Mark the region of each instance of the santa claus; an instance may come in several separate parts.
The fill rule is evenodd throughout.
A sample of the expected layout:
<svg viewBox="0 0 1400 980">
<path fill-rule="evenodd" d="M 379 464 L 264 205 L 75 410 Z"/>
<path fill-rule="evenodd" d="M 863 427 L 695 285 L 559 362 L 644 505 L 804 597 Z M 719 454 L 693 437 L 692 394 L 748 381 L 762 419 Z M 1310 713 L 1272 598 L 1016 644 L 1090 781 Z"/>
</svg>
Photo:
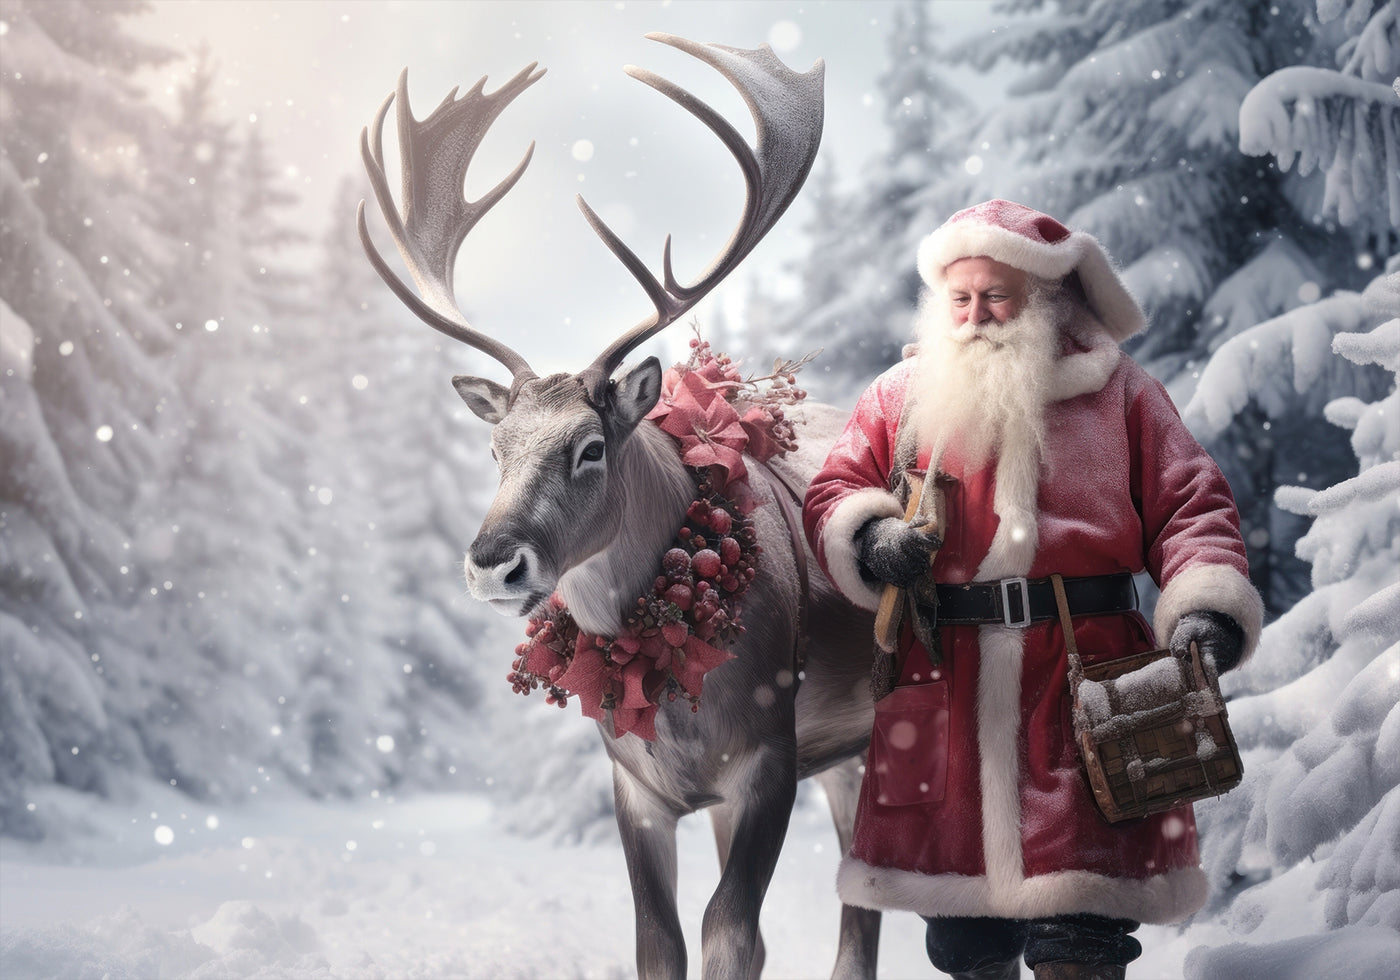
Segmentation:
<svg viewBox="0 0 1400 980">
<path fill-rule="evenodd" d="M 808 537 L 827 575 L 854 601 L 873 611 L 886 583 L 913 590 L 935 627 L 927 646 L 904 629 L 895 688 L 878 702 L 853 845 L 838 874 L 840 897 L 851 906 L 911 910 L 928 919 L 928 952 L 934 965 L 956 977 L 1017 978 L 1021 956 L 1043 978 L 1120 978 L 1142 948 L 1130 934 L 1139 924 L 1177 921 L 1200 908 L 1206 893 L 1190 806 L 1113 825 L 1100 816 L 1081 770 L 1071 723 L 1066 645 L 1049 576 L 1064 575 L 1076 644 L 1087 663 L 1155 648 L 1159 635 L 1180 651 L 1193 641 L 1223 672 L 1251 653 L 1261 628 L 1262 605 L 1250 583 L 1236 507 L 1220 470 L 1184 427 L 1166 391 L 1117 347 L 1146 326 L 1143 315 L 1096 239 L 1022 205 L 996 200 L 958 212 L 921 244 L 917 266 L 929 289 L 920 310 L 918 346 L 870 386 L 807 496 L 804 515 Z M 930 571 L 931 536 L 903 519 L 903 473 L 911 468 L 936 474 L 945 499 L 946 532 Z M 1133 574 L 1146 570 L 1162 589 L 1152 628 L 1137 611 Z"/>
</svg>

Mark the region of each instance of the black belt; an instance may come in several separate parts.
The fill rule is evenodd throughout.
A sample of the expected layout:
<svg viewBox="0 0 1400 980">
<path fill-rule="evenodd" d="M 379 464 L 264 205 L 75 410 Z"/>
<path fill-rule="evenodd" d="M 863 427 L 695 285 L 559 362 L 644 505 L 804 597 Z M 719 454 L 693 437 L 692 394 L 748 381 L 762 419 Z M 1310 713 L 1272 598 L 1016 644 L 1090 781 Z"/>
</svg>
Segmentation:
<svg viewBox="0 0 1400 980">
<path fill-rule="evenodd" d="M 936 584 L 936 622 L 949 625 L 1000 624 L 1016 627 L 1059 617 L 1051 579 L 1028 580 L 1018 577 L 987 583 L 973 583 L 958 585 Z M 1125 572 L 1107 575 L 1063 579 L 1071 617 L 1128 612 L 1137 609 L 1137 594 L 1132 574 Z M 915 599 L 924 607 L 928 606 L 930 583 L 922 581 L 914 586 Z"/>
</svg>

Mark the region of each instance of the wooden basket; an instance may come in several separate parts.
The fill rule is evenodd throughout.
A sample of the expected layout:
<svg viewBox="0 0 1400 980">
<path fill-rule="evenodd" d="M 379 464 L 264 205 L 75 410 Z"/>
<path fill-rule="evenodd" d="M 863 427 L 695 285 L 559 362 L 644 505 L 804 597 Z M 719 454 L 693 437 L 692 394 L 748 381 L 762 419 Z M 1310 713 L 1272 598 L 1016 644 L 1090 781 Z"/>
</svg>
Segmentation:
<svg viewBox="0 0 1400 980">
<path fill-rule="evenodd" d="M 1181 696 L 1165 698 L 1151 707 L 1093 725 L 1082 700 L 1080 684 L 1075 684 L 1074 724 L 1080 752 L 1096 803 L 1108 822 L 1119 822 L 1179 807 L 1200 799 L 1221 795 L 1241 783 L 1243 766 L 1228 723 L 1226 708 L 1213 676 L 1208 677 L 1194 643 L 1189 658 L 1176 658 L 1169 650 L 1159 649 L 1082 667 L 1084 680 L 1101 684 L 1158 663 L 1157 672 L 1179 671 L 1182 683 Z"/>
<path fill-rule="evenodd" d="M 1067 647 L 1075 735 L 1090 787 L 1100 812 L 1111 823 L 1138 818 L 1223 794 L 1241 782 L 1243 770 L 1213 667 L 1208 671 L 1194 642 L 1187 657 L 1177 657 L 1168 649 L 1157 649 L 1084 666 L 1078 651 L 1060 576 L 1051 576 Z"/>
</svg>

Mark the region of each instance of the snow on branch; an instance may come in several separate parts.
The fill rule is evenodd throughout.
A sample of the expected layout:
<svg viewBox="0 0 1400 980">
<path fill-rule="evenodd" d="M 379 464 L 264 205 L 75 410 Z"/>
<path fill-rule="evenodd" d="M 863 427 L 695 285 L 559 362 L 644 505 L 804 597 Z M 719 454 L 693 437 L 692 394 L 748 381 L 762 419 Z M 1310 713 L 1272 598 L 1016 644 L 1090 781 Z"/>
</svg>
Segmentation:
<svg viewBox="0 0 1400 980">
<path fill-rule="evenodd" d="M 1045 173 L 1058 178 L 1058 182 L 1074 188 L 1075 180 L 1096 167 L 1102 172 L 1125 175 L 1068 213 L 1069 225 L 1091 231 L 1121 263 L 1129 263 L 1172 243 L 1164 240 L 1163 228 L 1200 228 L 1208 225 L 1220 206 L 1220 186 L 1180 167 L 1144 171 L 1131 166 L 1129 153 L 1117 158 L 1106 156 L 1090 162 L 1060 164 L 1058 170 L 1045 169 Z M 1184 257 L 1196 271 L 1191 280 L 1191 289 L 1204 289 L 1211 278 L 1197 247 L 1182 250 L 1188 254 L 1171 256 L 1179 268 Z M 1153 282 L 1132 283 L 1145 289 L 1143 293 L 1134 293 L 1141 301 L 1153 306 Z M 1163 272 L 1169 275 L 1173 270 L 1169 261 Z M 1175 287 L 1167 291 L 1178 294 L 1182 289 Z"/>
<path fill-rule="evenodd" d="M 960 45 L 947 50 L 947 56 L 954 62 L 964 62 L 983 72 L 992 71 L 1003 58 L 1014 64 L 1030 64 L 1058 60 L 1059 53 L 1068 46 L 1068 38 L 1084 44 L 1093 29 L 1085 17 L 1074 15 L 1063 15 L 1055 18 L 1041 17 L 999 25 L 981 45 Z M 1006 14 L 1017 14 L 1016 10 L 1006 10 Z"/>
<path fill-rule="evenodd" d="M 1393 79 L 1400 71 L 1400 18 L 1395 4 L 1387 3 L 1366 25 L 1358 36 L 1349 40 L 1338 53 L 1346 57 L 1346 62 L 1342 70 L 1346 74 L 1374 81 Z M 1357 0 L 1353 8 L 1364 18 L 1363 3 L 1369 8 L 1369 0 Z M 1319 0 L 1319 18 L 1325 23 L 1321 8 L 1326 0 Z M 1354 26 L 1350 14 L 1347 22 L 1349 27 Z"/>
<path fill-rule="evenodd" d="M 1276 155 L 1280 169 L 1287 171 L 1297 158 L 1298 174 L 1305 176 L 1317 168 L 1325 172 L 1324 212 L 1335 213 L 1343 225 L 1353 225 L 1363 218 L 1387 214 L 1390 227 L 1400 226 L 1400 95 L 1390 86 L 1318 68 L 1295 66 L 1278 70 L 1261 81 L 1246 96 L 1240 108 L 1240 150 L 1248 155 Z"/>
<path fill-rule="evenodd" d="M 1393 636 L 1400 621 L 1400 584 L 1393 584 L 1360 601 L 1342 620 L 1343 628 L 1350 634 L 1365 632 L 1380 637 Z M 1391 654 L 1397 653 L 1397 647 L 1393 646 L 1389 649 Z"/>
<path fill-rule="evenodd" d="M 1165 244 L 1150 250 L 1136 259 L 1123 270 L 1122 277 L 1129 290 L 1147 309 L 1155 309 L 1178 297 L 1185 297 L 1193 301 L 1200 301 L 1208 291 L 1209 278 L 1201 255 L 1196 249 Z"/>
<path fill-rule="evenodd" d="M 1251 89 L 1254 80 L 1228 64 L 1215 62 L 1197 66 L 1188 77 L 1153 101 L 1147 112 L 1152 119 L 1184 134 L 1189 149 L 1232 145 L 1239 124 L 1238 107 Z"/>
<path fill-rule="evenodd" d="M 1332 346 L 1337 353 L 1356 363 L 1375 363 L 1391 371 L 1400 372 L 1400 317 L 1383 323 L 1368 333 L 1350 333 L 1337 336 Z"/>
<path fill-rule="evenodd" d="M 1181 18 L 1175 18 L 1160 22 L 1119 42 L 1096 48 L 1089 56 L 1080 60 L 1066 72 L 1061 84 L 1062 90 L 1079 89 L 1098 92 L 1109 91 L 1133 81 L 1145 82 L 1154 68 L 1165 74 L 1167 68 L 1175 66 L 1180 53 Z"/>
<path fill-rule="evenodd" d="M 1358 294 L 1340 293 L 1316 303 L 1293 310 L 1231 338 L 1219 348 L 1203 371 L 1197 391 L 1183 412 L 1183 418 L 1198 437 L 1217 437 L 1252 400 L 1272 419 L 1297 409 L 1296 395 L 1307 394 L 1319 384 L 1341 380 L 1332 375 L 1352 371 L 1342 359 L 1333 356 L 1333 336 L 1364 327 L 1364 311 Z M 1349 386 L 1326 384 L 1325 390 L 1344 390 Z"/>
<path fill-rule="evenodd" d="M 1202 329 L 1209 329 L 1212 334 L 1224 337 L 1233 336 L 1298 305 L 1308 284 L 1326 280 L 1315 261 L 1291 239 L 1279 238 L 1270 242 L 1238 269 L 1221 282 L 1205 306 L 1202 318 Z"/>
</svg>

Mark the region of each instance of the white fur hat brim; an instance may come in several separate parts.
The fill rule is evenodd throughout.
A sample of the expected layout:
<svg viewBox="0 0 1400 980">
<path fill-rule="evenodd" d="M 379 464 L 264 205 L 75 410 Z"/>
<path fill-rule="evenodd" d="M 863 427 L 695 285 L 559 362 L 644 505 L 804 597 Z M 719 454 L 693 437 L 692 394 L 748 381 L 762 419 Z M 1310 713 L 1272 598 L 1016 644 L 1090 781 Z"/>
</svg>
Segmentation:
<svg viewBox="0 0 1400 980">
<path fill-rule="evenodd" d="M 1053 219 L 1011 202 L 987 202 L 959 213 L 923 240 L 918 250 L 917 268 L 924 281 L 933 289 L 943 286 L 947 267 L 958 259 L 985 256 L 1046 280 L 1059 280 L 1076 272 L 1091 311 L 1101 320 L 1113 340 L 1120 342 L 1146 329 L 1147 323 L 1143 310 L 1124 285 L 1107 253 L 1093 236 L 1085 232 L 1070 232 Z M 995 221 L 1009 209 L 1015 209 L 1017 224 L 1037 233 L 1038 238 Z M 1043 228 L 1049 235 L 1039 234 Z"/>
</svg>

